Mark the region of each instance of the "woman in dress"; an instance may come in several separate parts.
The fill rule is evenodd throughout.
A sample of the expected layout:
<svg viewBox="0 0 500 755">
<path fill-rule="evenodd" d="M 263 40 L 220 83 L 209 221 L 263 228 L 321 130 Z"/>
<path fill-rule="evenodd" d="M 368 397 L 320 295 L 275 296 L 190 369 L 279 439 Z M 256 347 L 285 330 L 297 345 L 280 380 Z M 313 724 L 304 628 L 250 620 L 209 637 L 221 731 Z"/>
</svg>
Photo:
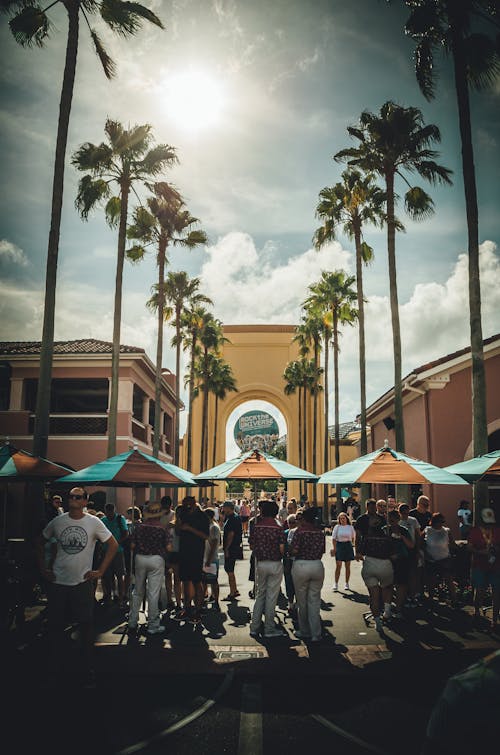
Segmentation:
<svg viewBox="0 0 500 755">
<path fill-rule="evenodd" d="M 355 531 L 346 513 L 342 511 L 338 516 L 338 522 L 335 526 L 332 533 L 332 543 L 331 556 L 336 558 L 335 578 L 333 590 L 338 592 L 338 584 L 343 563 L 345 568 L 345 590 L 350 590 L 349 584 L 351 563 L 354 559 L 354 550 L 353 545 L 355 538 Z"/>
</svg>

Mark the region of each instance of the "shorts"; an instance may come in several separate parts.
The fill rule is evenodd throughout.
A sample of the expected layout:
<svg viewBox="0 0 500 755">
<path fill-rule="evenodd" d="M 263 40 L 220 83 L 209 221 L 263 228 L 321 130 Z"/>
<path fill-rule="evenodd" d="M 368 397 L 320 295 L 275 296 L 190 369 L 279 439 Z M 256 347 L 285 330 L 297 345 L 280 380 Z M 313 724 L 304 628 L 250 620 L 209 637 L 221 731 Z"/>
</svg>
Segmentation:
<svg viewBox="0 0 500 755">
<path fill-rule="evenodd" d="M 452 570 L 452 561 L 450 556 L 449 558 L 441 559 L 437 561 L 426 561 L 425 566 L 427 571 L 430 576 L 441 578 L 451 576 Z"/>
<path fill-rule="evenodd" d="M 249 517 L 247 516 L 241 516 L 240 519 L 242 523 L 247 522 L 249 521 Z"/>
<path fill-rule="evenodd" d="M 219 563 L 217 562 L 212 562 L 212 566 L 213 565 L 215 564 L 216 568 L 216 573 L 214 574 L 210 574 L 204 571 L 202 573 L 202 581 L 207 584 L 212 584 L 217 583 L 218 579 L 219 567 Z"/>
<path fill-rule="evenodd" d="M 179 561 L 179 576 L 181 581 L 186 582 L 200 583 L 202 581 L 203 569 L 202 571 L 203 563 L 203 559 L 199 560 L 194 558 L 184 559 L 181 557 Z"/>
<path fill-rule="evenodd" d="M 336 542 L 336 547 L 335 560 L 341 562 L 345 562 L 354 560 L 354 551 L 353 546 L 351 542 Z"/>
<path fill-rule="evenodd" d="M 51 627 L 65 628 L 70 622 L 89 623 L 93 620 L 94 598 L 94 586 L 90 580 L 74 585 L 63 585 L 52 583 L 48 583 L 48 613 L 49 623 Z"/>
<path fill-rule="evenodd" d="M 125 575 L 125 563 L 124 556 L 123 552 L 117 552 L 108 567 L 105 576 L 110 577 L 114 576 L 121 577 Z"/>
<path fill-rule="evenodd" d="M 407 585 L 409 581 L 409 578 L 411 566 L 410 559 L 407 557 L 403 557 L 398 559 L 393 563 L 394 577 L 394 584 L 399 585 Z"/>
<path fill-rule="evenodd" d="M 224 562 L 224 569 L 226 573 L 234 573 L 235 568 L 236 558 L 230 555 L 229 557 L 225 557 Z"/>
<path fill-rule="evenodd" d="M 365 556 L 361 572 L 362 579 L 367 587 L 379 587 L 383 588 L 390 587 L 394 581 L 394 575 L 392 563 L 389 559 L 380 559 L 369 556 Z"/>
<path fill-rule="evenodd" d="M 471 571 L 471 583 L 473 587 L 482 589 L 491 586 L 493 590 L 500 590 L 500 571 L 485 571 L 474 567 Z"/>
</svg>

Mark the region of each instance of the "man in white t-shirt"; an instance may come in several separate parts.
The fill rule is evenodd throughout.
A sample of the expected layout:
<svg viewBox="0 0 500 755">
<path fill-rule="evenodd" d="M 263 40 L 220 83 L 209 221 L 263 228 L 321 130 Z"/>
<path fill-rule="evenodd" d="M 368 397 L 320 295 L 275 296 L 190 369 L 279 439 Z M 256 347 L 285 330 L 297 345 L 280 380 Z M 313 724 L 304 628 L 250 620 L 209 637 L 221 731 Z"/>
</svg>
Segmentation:
<svg viewBox="0 0 500 755">
<path fill-rule="evenodd" d="M 82 487 L 75 487 L 70 491 L 68 503 L 69 508 L 68 512 L 51 520 L 44 529 L 38 545 L 38 562 L 43 576 L 49 584 L 48 591 L 48 600 L 49 631 L 51 651 L 51 670 L 56 673 L 63 669 L 60 665 L 64 631 L 70 620 L 79 623 L 84 665 L 87 676 L 87 686 L 93 686 L 95 678 L 92 661 L 94 638 L 93 624 L 94 592 L 93 581 L 101 578 L 118 550 L 118 543 L 111 533 L 99 518 L 84 512 L 87 501 L 87 495 Z M 96 541 L 106 542 L 108 546 L 104 557 L 98 569 L 93 570 L 93 558 Z M 44 541 L 55 541 L 55 556 L 52 563 L 46 564 L 44 560 Z"/>
</svg>

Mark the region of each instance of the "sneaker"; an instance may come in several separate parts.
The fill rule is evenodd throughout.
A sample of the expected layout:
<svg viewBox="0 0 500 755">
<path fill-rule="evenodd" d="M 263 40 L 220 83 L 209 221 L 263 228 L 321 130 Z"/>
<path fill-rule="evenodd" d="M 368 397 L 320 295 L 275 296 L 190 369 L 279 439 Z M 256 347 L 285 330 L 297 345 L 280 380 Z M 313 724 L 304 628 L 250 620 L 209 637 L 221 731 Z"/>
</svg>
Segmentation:
<svg viewBox="0 0 500 755">
<path fill-rule="evenodd" d="M 349 584 L 347 582 L 344 587 L 345 590 L 348 591 L 350 590 Z"/>
<path fill-rule="evenodd" d="M 264 633 L 264 637 L 267 638 L 281 638 L 288 637 L 288 634 L 282 630 L 278 629 L 274 629 Z"/>
<path fill-rule="evenodd" d="M 250 590 L 248 594 L 249 596 L 249 598 L 254 599 L 255 597 L 255 592 L 254 590 Z"/>
<path fill-rule="evenodd" d="M 186 621 L 189 617 L 189 616 L 188 612 L 184 609 L 178 609 L 173 617 L 174 621 Z"/>
<path fill-rule="evenodd" d="M 377 632 L 381 632 L 383 631 L 383 627 L 382 620 L 380 616 L 376 616 L 378 617 L 375 617 L 375 627 Z"/>
<path fill-rule="evenodd" d="M 258 631 L 250 631 L 249 634 L 250 637 L 254 639 L 256 639 L 260 637 L 260 632 Z"/>
<path fill-rule="evenodd" d="M 238 592 L 233 595 L 231 594 L 227 595 L 225 598 L 221 599 L 226 602 L 228 602 L 238 599 L 236 598 L 240 595 L 239 592 Z"/>
<path fill-rule="evenodd" d="M 334 592 L 338 592 L 338 584 L 334 584 L 333 588 L 332 588 Z"/>
<path fill-rule="evenodd" d="M 391 619 L 392 617 L 392 609 L 390 608 L 385 608 L 382 615 L 382 619 L 386 621 Z"/>
<path fill-rule="evenodd" d="M 298 639 L 303 640 L 309 640 L 312 638 L 308 635 L 305 635 L 300 632 L 300 630 L 298 630 L 294 632 L 294 636 Z"/>
<path fill-rule="evenodd" d="M 164 626 L 160 626 L 155 628 L 149 629 L 147 629 L 147 635 L 155 635 L 162 634 L 166 631 Z"/>
</svg>

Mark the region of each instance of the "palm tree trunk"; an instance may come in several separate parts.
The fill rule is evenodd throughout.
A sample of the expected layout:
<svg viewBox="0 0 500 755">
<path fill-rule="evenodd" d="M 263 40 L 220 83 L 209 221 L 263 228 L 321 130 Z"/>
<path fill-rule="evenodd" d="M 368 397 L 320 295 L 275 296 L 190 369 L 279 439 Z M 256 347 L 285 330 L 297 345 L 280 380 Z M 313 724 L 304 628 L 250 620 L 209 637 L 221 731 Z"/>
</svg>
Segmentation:
<svg viewBox="0 0 500 755">
<path fill-rule="evenodd" d="M 179 463 L 179 428 L 180 424 L 179 419 L 180 387 L 180 367 L 181 345 L 181 338 L 180 333 L 181 327 L 180 323 L 181 313 L 180 308 L 176 308 L 175 322 L 176 334 L 176 365 L 175 388 L 176 411 L 175 414 L 174 441 L 174 462 L 177 466 Z"/>
<path fill-rule="evenodd" d="M 63 198 L 65 158 L 77 59 L 79 31 L 79 4 L 69 2 L 66 6 L 68 14 L 68 33 L 64 71 L 59 108 L 59 114 L 52 188 L 51 221 L 48 244 L 43 325 L 35 417 L 33 445 L 34 453 L 45 457 L 47 453 L 50 419 L 50 402 L 54 337 L 55 303 L 60 232 Z"/>
<path fill-rule="evenodd" d="M 122 301 L 122 290 L 126 237 L 126 231 L 128 211 L 128 202 L 130 187 L 129 180 L 124 178 L 121 185 L 121 206 L 118 238 L 114 309 L 111 379 L 108 425 L 108 457 L 116 455 L 117 414 L 118 402 L 119 376 L 120 341 Z"/>
<path fill-rule="evenodd" d="M 338 313 L 334 307 L 332 314 L 333 314 L 333 346 L 334 368 L 334 433 L 335 455 L 335 467 L 340 467 L 340 433 L 339 410 L 339 347 L 338 340 L 339 336 L 338 329 Z M 336 490 L 337 513 L 340 511 L 339 504 L 341 500 L 341 487 L 337 484 Z"/>
<path fill-rule="evenodd" d="M 192 334 L 191 352 L 190 361 L 189 392 L 189 410 L 187 428 L 187 470 L 191 472 L 192 466 L 192 421 L 193 413 L 194 391 L 194 371 L 196 348 L 196 339 L 193 333 Z"/>
<path fill-rule="evenodd" d="M 317 436 L 318 394 L 319 372 L 319 344 L 316 338 L 314 345 L 314 364 L 315 368 L 314 385 L 313 412 L 313 448 L 312 469 L 313 473 L 316 473 L 317 465 Z M 313 496 L 315 501 L 317 502 L 317 485 L 313 484 Z"/>
<path fill-rule="evenodd" d="M 162 428 L 160 427 L 161 415 L 161 394 L 162 372 L 163 348 L 164 311 L 165 307 L 165 283 L 164 278 L 166 255 L 166 240 L 162 237 L 159 242 L 158 259 L 158 306 L 157 310 L 158 320 L 157 346 L 156 359 L 155 388 L 155 406 L 154 423 L 153 446 L 153 456 L 157 459 L 159 455 L 160 439 Z"/>
<path fill-rule="evenodd" d="M 208 458 L 207 453 L 207 448 L 208 444 L 207 440 L 208 424 L 208 376 L 207 372 L 208 350 L 205 348 L 204 359 L 204 373 L 203 396 L 202 419 L 201 437 L 200 460 L 200 472 L 206 467 Z"/>
<path fill-rule="evenodd" d="M 298 389 L 298 441 L 299 449 L 298 447 L 299 457 L 299 466 L 303 466 L 302 455 L 302 390 L 299 384 Z M 300 495 L 302 495 L 303 489 L 302 481 L 300 481 L 299 484 Z"/>
<path fill-rule="evenodd" d="M 394 187 L 394 173 L 386 174 L 387 204 L 387 223 L 388 257 L 391 314 L 393 337 L 394 367 L 394 396 L 395 418 L 395 440 L 396 450 L 404 452 L 405 446 L 402 399 L 402 363 L 401 340 L 398 298 L 395 247 Z"/>
<path fill-rule="evenodd" d="M 364 309 L 363 274 L 362 267 L 363 263 L 361 249 L 361 229 L 356 225 L 354 229 L 356 256 L 357 301 L 358 309 L 359 335 L 359 361 L 360 383 L 360 422 L 361 426 L 360 443 L 361 456 L 367 454 L 368 447 L 367 442 L 366 411 L 366 357 L 365 334 Z"/>
<path fill-rule="evenodd" d="M 486 406 L 486 382 L 484 360 L 481 309 L 481 300 L 479 256 L 478 209 L 473 148 L 471 130 L 470 105 L 463 40 L 459 30 L 459 25 L 453 22 L 453 9 L 449 3 L 448 13 L 451 21 L 452 41 L 452 49 L 462 151 L 462 166 L 465 197 L 468 238 L 469 306 L 471 353 L 472 398 L 472 422 L 473 456 L 481 455 L 488 451 L 487 411 Z M 484 483 L 475 483 L 474 488 L 474 517 L 477 521 L 478 511 L 488 505 L 488 488 Z"/>
<path fill-rule="evenodd" d="M 472 369 L 473 449 L 474 456 L 486 453 L 488 449 L 486 398 L 486 390 L 481 313 L 481 298 L 479 260 L 478 215 L 476 182 L 471 128 L 469 95 L 462 37 L 452 24 L 452 43 L 455 79 L 462 149 L 462 163 L 468 235 L 469 287 L 470 328 Z"/>
<path fill-rule="evenodd" d="M 326 472 L 329 468 L 329 376 L 328 372 L 329 368 L 329 355 L 328 330 L 325 330 L 324 345 L 325 349 L 324 358 L 324 408 L 325 416 L 324 420 L 325 424 L 324 449 L 324 471 Z M 324 508 L 329 518 L 328 503 L 328 485 L 324 485 Z"/>
<path fill-rule="evenodd" d="M 212 462 L 212 466 L 216 466 L 216 444 L 218 424 L 218 405 L 219 399 L 217 395 L 215 395 L 215 415 L 214 422 L 213 439 Z"/>
</svg>

